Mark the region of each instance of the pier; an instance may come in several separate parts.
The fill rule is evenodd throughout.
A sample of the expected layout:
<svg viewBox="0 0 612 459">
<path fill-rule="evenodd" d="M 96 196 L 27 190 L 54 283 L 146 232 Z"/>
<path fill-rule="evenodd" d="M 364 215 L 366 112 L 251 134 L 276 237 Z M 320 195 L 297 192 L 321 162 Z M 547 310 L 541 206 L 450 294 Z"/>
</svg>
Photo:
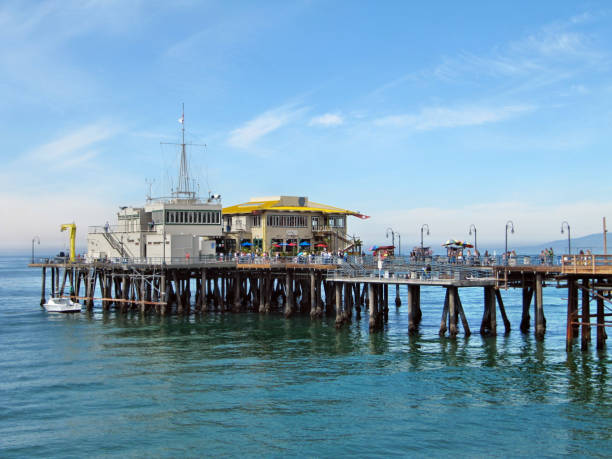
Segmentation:
<svg viewBox="0 0 612 459">
<path fill-rule="evenodd" d="M 502 291 L 519 287 L 522 291 L 522 314 L 519 330 L 528 334 L 532 323 L 536 340 L 544 340 L 546 324 L 543 298 L 545 287 L 567 288 L 567 351 L 579 337 L 583 351 L 589 348 L 592 327 L 596 328 L 596 346 L 604 349 L 607 336 L 605 328 L 612 325 L 606 318 L 612 316 L 609 305 L 612 297 L 612 256 L 591 255 L 575 256 L 563 255 L 558 264 L 495 263 L 462 265 L 433 261 L 411 261 L 401 258 L 391 258 L 380 263 L 371 257 L 330 258 L 306 257 L 265 258 L 248 256 L 228 260 L 209 256 L 199 260 L 175 260 L 168 264 L 155 260 L 88 261 L 62 262 L 43 260 L 28 265 L 42 270 L 41 306 L 48 296 L 68 296 L 92 311 L 97 301 L 103 311 L 115 310 L 120 313 L 136 310 L 143 314 L 196 314 L 210 312 L 234 312 L 279 313 L 288 318 L 296 314 L 309 315 L 314 320 L 324 315 L 334 317 L 337 329 L 357 319 L 367 310 L 370 332 L 380 332 L 388 318 L 389 303 L 401 308 L 400 289 L 405 287 L 407 294 L 408 334 L 417 333 L 422 316 L 420 301 L 421 286 L 440 287 L 440 336 L 458 337 L 461 328 L 467 338 L 471 333 L 459 292 L 466 288 L 481 288 L 483 293 L 482 316 L 479 332 L 484 336 L 496 336 L 498 327 L 498 311 L 506 334 L 512 327 L 505 310 Z M 591 301 L 596 304 L 595 312 L 591 313 Z"/>
</svg>

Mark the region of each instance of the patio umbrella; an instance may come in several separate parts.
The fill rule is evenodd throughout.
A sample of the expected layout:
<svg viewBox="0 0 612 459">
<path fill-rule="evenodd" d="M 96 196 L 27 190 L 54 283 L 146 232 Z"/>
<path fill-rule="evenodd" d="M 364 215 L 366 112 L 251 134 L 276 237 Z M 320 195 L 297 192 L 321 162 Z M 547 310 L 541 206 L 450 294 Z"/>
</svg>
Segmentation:
<svg viewBox="0 0 612 459">
<path fill-rule="evenodd" d="M 252 246 L 252 243 L 251 243 L 247 241 L 245 242 L 244 242 L 240 245 L 245 246 Z"/>
<path fill-rule="evenodd" d="M 323 243 L 318 243 L 320 244 L 316 244 L 315 247 L 327 247 L 327 244 Z"/>
<path fill-rule="evenodd" d="M 303 241 L 298 245 L 303 246 L 310 246 L 310 243 L 307 241 Z"/>
<path fill-rule="evenodd" d="M 474 246 L 470 243 L 467 242 L 463 242 L 462 245 L 462 247 L 467 248 L 473 248 Z"/>
<path fill-rule="evenodd" d="M 370 251 L 374 251 L 378 249 L 378 246 L 375 245 L 373 246 L 368 250 Z"/>
<path fill-rule="evenodd" d="M 287 245 L 291 247 L 293 247 L 297 245 L 296 243 L 288 243 Z"/>
<path fill-rule="evenodd" d="M 274 243 L 276 244 L 271 244 L 274 246 L 272 247 L 280 248 L 281 246 L 281 245 Z"/>
</svg>

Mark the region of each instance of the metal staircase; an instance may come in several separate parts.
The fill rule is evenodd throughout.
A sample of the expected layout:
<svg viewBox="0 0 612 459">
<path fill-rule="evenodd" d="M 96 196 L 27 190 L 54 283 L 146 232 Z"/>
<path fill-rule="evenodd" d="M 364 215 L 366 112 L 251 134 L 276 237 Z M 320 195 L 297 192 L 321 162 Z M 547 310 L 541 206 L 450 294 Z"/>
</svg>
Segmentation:
<svg viewBox="0 0 612 459">
<path fill-rule="evenodd" d="M 113 249 L 122 257 L 127 257 L 132 258 L 134 257 L 132 253 L 125 246 L 119 242 L 112 232 L 103 232 L 104 236 L 106 240 Z"/>
</svg>

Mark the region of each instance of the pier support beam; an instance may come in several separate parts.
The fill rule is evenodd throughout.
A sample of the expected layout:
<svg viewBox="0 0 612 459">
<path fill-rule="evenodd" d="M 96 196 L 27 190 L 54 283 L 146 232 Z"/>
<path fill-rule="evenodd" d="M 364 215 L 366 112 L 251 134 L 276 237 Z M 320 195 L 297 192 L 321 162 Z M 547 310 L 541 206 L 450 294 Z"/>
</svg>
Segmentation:
<svg viewBox="0 0 612 459">
<path fill-rule="evenodd" d="M 484 286 L 484 309 L 483 318 L 481 323 L 480 334 L 484 336 L 485 335 L 496 336 L 496 300 L 493 286 Z"/>
<path fill-rule="evenodd" d="M 397 284 L 395 286 L 396 293 L 395 298 L 395 303 L 396 307 L 400 307 L 401 306 L 400 291 L 400 286 L 401 285 Z"/>
<path fill-rule="evenodd" d="M 604 328 L 605 324 L 604 307 L 604 299 L 601 292 L 597 295 L 597 338 L 596 349 L 601 350 L 605 348 L 606 333 Z"/>
<path fill-rule="evenodd" d="M 286 277 L 286 299 L 285 304 L 284 315 L 286 318 L 291 317 L 294 313 L 294 299 L 293 280 L 293 276 L 291 272 L 287 272 Z"/>
<path fill-rule="evenodd" d="M 447 288 L 446 290 L 443 309 L 439 332 L 439 336 L 444 336 L 447 330 L 447 319 L 449 311 L 449 289 Z"/>
<path fill-rule="evenodd" d="M 456 298 L 457 306 L 457 307 L 461 320 L 464 331 L 464 335 L 467 337 L 471 335 L 471 333 L 469 325 L 461 302 L 460 297 L 457 290 Z"/>
<path fill-rule="evenodd" d="M 535 316 L 535 336 L 536 340 L 540 341 L 544 339 L 545 329 L 545 323 L 543 307 L 543 293 L 542 288 L 543 280 L 543 276 L 541 273 L 537 273 L 535 283 L 535 309 L 536 307 Z"/>
<path fill-rule="evenodd" d="M 199 300 L 202 313 L 203 312 L 207 312 L 209 308 L 208 304 L 207 287 L 208 283 L 207 274 L 207 270 L 203 268 L 201 273 L 200 288 L 200 296 Z"/>
<path fill-rule="evenodd" d="M 340 328 L 343 322 L 342 301 L 342 286 L 340 283 L 336 282 L 334 286 L 335 290 L 335 303 L 336 317 L 335 324 L 336 328 Z"/>
<path fill-rule="evenodd" d="M 167 295 L 166 276 L 164 271 L 163 270 L 160 279 L 160 283 L 159 287 L 160 291 L 160 300 L 161 304 L 160 311 L 161 315 L 166 315 L 167 311 Z"/>
<path fill-rule="evenodd" d="M 43 266 L 42 271 L 42 280 L 41 293 L 41 297 L 40 306 L 44 305 L 46 301 L 46 267 Z"/>
<path fill-rule="evenodd" d="M 381 290 L 379 285 L 374 286 L 372 283 L 368 283 L 369 314 L 369 328 L 371 332 L 377 331 L 382 328 L 382 322 L 379 307 L 380 302 L 379 297 L 381 296 L 379 291 Z"/>
<path fill-rule="evenodd" d="M 383 313 L 385 324 L 388 320 L 389 306 L 389 299 L 388 290 L 389 284 L 384 284 L 382 285 L 383 293 Z"/>
<path fill-rule="evenodd" d="M 416 334 L 418 330 L 418 323 L 416 315 L 416 311 L 419 306 L 418 303 L 419 299 L 418 296 L 418 292 L 419 286 L 415 285 L 408 285 L 407 299 L 408 317 L 408 333 L 412 335 Z"/>
<path fill-rule="evenodd" d="M 449 323 L 449 336 L 455 339 L 458 333 L 457 326 L 457 300 L 456 302 L 457 294 L 457 287 L 450 287 L 447 289 L 448 295 Z"/>
<path fill-rule="evenodd" d="M 530 326 L 530 310 L 531 302 L 533 297 L 534 289 L 529 287 L 523 287 L 522 292 L 522 316 L 520 325 L 520 329 L 522 333 L 528 333 Z"/>
<path fill-rule="evenodd" d="M 511 324 L 506 314 L 505 308 L 501 294 L 500 290 L 499 289 L 495 289 L 495 295 L 497 300 L 497 304 L 500 310 L 502 317 L 505 329 L 506 334 L 510 333 L 511 329 Z"/>
<path fill-rule="evenodd" d="M 581 344 L 581 350 L 584 351 L 588 350 L 588 347 L 591 340 L 590 313 L 590 302 L 589 279 L 585 278 L 582 281 L 582 311 Z"/>
</svg>

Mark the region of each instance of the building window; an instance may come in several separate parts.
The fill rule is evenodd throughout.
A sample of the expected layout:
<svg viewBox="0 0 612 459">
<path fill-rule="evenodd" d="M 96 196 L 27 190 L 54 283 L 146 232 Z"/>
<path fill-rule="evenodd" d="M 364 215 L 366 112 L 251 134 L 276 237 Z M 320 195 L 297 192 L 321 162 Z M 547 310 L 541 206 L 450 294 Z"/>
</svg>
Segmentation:
<svg viewBox="0 0 612 459">
<path fill-rule="evenodd" d="M 270 215 L 267 222 L 268 226 L 273 227 L 291 227 L 289 228 L 299 227 L 303 228 L 307 227 L 307 217 L 300 215 Z"/>
<path fill-rule="evenodd" d="M 261 225 L 261 216 L 257 215 L 256 216 L 252 216 L 252 226 L 255 227 L 260 227 Z"/>
</svg>

